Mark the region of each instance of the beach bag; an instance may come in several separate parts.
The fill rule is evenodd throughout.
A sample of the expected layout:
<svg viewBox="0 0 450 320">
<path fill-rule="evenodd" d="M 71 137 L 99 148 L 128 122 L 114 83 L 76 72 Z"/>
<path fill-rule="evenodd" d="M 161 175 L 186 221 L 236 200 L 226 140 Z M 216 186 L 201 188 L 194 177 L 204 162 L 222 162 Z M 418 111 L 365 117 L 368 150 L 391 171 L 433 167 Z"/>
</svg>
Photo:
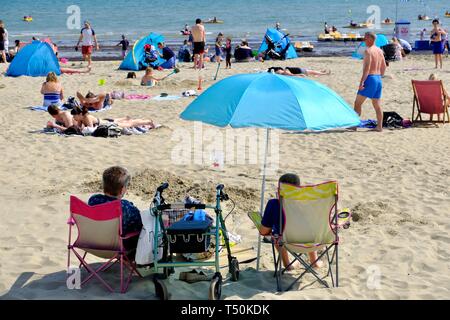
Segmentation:
<svg viewBox="0 0 450 320">
<path fill-rule="evenodd" d="M 149 210 L 144 210 L 146 211 L 141 212 L 141 218 L 143 226 L 139 238 L 136 250 L 136 254 L 135 259 L 136 263 L 140 265 L 148 265 L 154 262 L 154 255 L 153 251 L 154 247 L 154 233 L 156 218 Z M 158 260 L 162 259 L 163 252 L 161 242 L 158 247 L 158 254 L 157 258 Z"/>
<path fill-rule="evenodd" d="M 394 128 L 403 127 L 403 119 L 398 113 L 394 112 L 383 112 L 383 127 L 389 128 Z"/>
<path fill-rule="evenodd" d="M 80 107 L 79 103 L 76 101 L 75 97 L 70 96 L 69 98 L 68 96 L 67 102 L 62 105 L 63 109 L 68 109 L 70 110 L 76 107 Z"/>
<path fill-rule="evenodd" d="M 111 124 L 101 125 L 97 127 L 97 128 L 92 134 L 93 137 L 100 137 L 107 138 L 109 137 L 116 138 L 120 136 L 122 132 L 122 129 L 115 124 Z"/>
<path fill-rule="evenodd" d="M 83 135 L 81 129 L 77 126 L 72 126 L 63 131 L 64 134 L 67 135 Z"/>
<path fill-rule="evenodd" d="M 171 253 L 200 253 L 208 251 L 211 241 L 211 236 L 205 234 L 211 232 L 212 220 L 206 219 L 203 221 L 187 220 L 189 221 L 182 220 L 175 223 L 167 229 L 167 232 L 169 240 L 169 249 Z"/>
</svg>

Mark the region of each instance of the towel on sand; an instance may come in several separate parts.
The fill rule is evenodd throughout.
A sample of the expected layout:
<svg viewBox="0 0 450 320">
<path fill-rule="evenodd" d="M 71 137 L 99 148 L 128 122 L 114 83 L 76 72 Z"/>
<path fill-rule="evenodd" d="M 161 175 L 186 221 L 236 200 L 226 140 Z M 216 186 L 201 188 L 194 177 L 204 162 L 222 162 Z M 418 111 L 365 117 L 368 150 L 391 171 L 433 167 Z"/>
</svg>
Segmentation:
<svg viewBox="0 0 450 320">
<path fill-rule="evenodd" d="M 34 111 L 38 111 L 47 112 L 47 108 L 49 107 L 41 106 L 33 106 L 35 107 L 30 107 L 30 110 Z M 89 109 L 89 112 L 93 113 L 106 111 L 112 109 L 112 106 L 110 105 L 108 105 L 103 108 L 99 110 Z M 60 110 L 66 111 L 71 109 L 68 109 L 63 106 L 62 107 L 61 105 Z"/>
</svg>

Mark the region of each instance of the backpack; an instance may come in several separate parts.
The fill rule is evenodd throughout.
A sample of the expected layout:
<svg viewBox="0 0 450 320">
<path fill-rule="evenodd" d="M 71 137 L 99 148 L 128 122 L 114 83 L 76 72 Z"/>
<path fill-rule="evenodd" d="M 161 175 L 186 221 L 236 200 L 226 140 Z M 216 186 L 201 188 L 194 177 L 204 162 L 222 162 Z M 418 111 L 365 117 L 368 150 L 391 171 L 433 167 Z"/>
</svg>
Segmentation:
<svg viewBox="0 0 450 320">
<path fill-rule="evenodd" d="M 64 134 L 67 135 L 83 135 L 81 129 L 77 126 L 72 126 L 63 131 Z"/>
<path fill-rule="evenodd" d="M 398 113 L 394 112 L 383 112 L 383 127 L 389 127 L 394 128 L 403 127 L 403 119 Z"/>
<path fill-rule="evenodd" d="M 68 109 L 73 109 L 75 107 L 80 107 L 79 103 L 78 103 L 74 97 L 70 96 L 69 98 L 68 96 L 67 102 L 62 105 L 63 108 Z"/>
<path fill-rule="evenodd" d="M 102 125 L 98 126 L 94 132 L 92 134 L 93 137 L 100 137 L 107 138 L 109 137 L 118 138 L 120 135 L 121 137 L 122 129 L 115 124 L 105 124 L 107 125 Z"/>
</svg>

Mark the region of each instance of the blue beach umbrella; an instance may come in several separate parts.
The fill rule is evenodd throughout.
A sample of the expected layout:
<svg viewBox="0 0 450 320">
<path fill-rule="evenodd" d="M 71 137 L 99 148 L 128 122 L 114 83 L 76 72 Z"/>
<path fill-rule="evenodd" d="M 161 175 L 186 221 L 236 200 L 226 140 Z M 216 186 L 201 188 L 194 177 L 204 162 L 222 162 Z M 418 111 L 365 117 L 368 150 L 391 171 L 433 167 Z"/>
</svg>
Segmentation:
<svg viewBox="0 0 450 320">
<path fill-rule="evenodd" d="M 264 204 L 265 181 L 266 175 L 268 142 L 270 129 L 277 129 L 299 131 L 322 131 L 339 128 L 357 127 L 360 123 L 359 117 L 355 112 L 340 96 L 329 88 L 315 81 L 296 77 L 284 76 L 272 73 L 260 73 L 256 74 L 240 74 L 222 80 L 209 88 L 186 108 L 180 116 L 183 120 L 198 121 L 220 127 L 230 126 L 234 128 L 254 127 L 267 129 L 260 212 L 262 215 Z M 259 258 L 260 246 L 258 246 L 258 255 L 257 270 L 259 267 Z"/>
</svg>

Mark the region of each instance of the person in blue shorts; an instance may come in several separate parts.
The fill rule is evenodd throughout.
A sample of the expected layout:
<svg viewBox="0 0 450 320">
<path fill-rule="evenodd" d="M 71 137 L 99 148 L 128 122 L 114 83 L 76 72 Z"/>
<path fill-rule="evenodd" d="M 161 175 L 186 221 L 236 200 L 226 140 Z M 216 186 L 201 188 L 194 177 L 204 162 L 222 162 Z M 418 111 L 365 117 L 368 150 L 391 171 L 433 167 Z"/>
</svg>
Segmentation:
<svg viewBox="0 0 450 320">
<path fill-rule="evenodd" d="M 377 118 L 377 127 L 373 130 L 380 132 L 382 131 L 383 113 L 380 101 L 381 101 L 383 87 L 382 82 L 382 77 L 384 76 L 386 69 L 386 63 L 383 51 L 375 45 L 376 38 L 376 34 L 372 32 L 367 32 L 365 35 L 365 43 L 367 47 L 364 55 L 363 72 L 354 106 L 354 110 L 361 116 L 362 110 L 362 106 L 367 99 L 371 99 Z"/>
</svg>

